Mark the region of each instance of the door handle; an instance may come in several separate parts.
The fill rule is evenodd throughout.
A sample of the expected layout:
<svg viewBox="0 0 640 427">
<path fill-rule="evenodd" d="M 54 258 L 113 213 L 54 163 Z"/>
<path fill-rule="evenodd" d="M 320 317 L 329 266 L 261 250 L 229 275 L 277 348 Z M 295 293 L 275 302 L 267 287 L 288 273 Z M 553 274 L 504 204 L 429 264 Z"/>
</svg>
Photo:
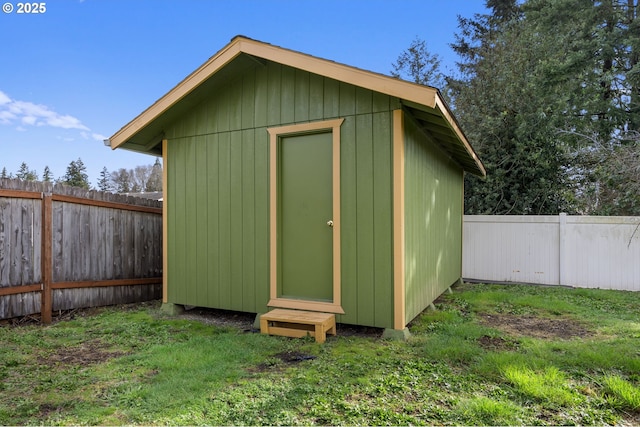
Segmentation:
<svg viewBox="0 0 640 427">
<path fill-rule="evenodd" d="M 334 224 L 332 220 L 328 220 L 330 221 L 327 221 L 327 225 L 330 227 L 333 227 Z"/>
</svg>

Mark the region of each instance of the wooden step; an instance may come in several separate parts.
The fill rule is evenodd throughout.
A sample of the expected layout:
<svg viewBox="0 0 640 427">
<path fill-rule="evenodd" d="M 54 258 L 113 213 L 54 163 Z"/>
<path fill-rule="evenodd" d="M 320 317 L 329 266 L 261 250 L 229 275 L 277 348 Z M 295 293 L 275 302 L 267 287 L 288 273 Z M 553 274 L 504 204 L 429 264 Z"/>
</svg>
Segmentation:
<svg viewBox="0 0 640 427">
<path fill-rule="evenodd" d="M 336 335 L 336 330 L 335 315 L 331 313 L 327 313 L 282 309 L 275 309 L 260 316 L 260 325 L 261 333 L 272 335 L 286 336 L 291 337 L 304 337 L 309 335 L 315 337 L 316 342 L 323 343 L 326 339 L 326 334 Z"/>
</svg>

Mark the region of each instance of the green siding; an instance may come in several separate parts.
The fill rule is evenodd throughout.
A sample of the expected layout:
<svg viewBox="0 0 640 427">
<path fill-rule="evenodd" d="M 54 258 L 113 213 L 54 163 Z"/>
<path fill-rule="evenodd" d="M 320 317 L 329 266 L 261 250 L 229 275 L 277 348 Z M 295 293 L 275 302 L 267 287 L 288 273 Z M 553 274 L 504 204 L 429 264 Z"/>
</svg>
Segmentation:
<svg viewBox="0 0 640 427">
<path fill-rule="evenodd" d="M 374 192 L 373 145 L 372 118 L 370 114 L 356 116 L 356 185 L 357 191 L 356 196 L 357 216 L 356 235 L 358 252 L 357 257 L 357 277 L 359 282 L 374 284 L 375 271 L 374 252 L 374 231 L 373 224 L 376 213 L 373 208 Z M 376 296 L 374 292 L 360 292 L 357 299 L 358 315 L 358 320 L 366 324 L 374 324 L 374 309 Z"/>
<path fill-rule="evenodd" d="M 371 184 L 375 190 L 373 196 L 373 233 L 375 237 L 372 263 L 376 266 L 373 285 L 374 302 L 374 324 L 389 328 L 393 327 L 393 261 L 389 262 L 393 257 L 393 241 L 392 224 L 393 220 L 392 165 L 392 146 L 389 142 L 392 138 L 392 115 L 387 113 L 375 113 L 373 117 L 373 166 L 374 176 Z"/>
<path fill-rule="evenodd" d="M 341 281 L 342 297 L 341 302 L 345 312 L 345 316 L 338 316 L 337 321 L 345 323 L 358 324 L 358 299 L 359 283 L 357 273 L 358 246 L 357 237 L 358 213 L 356 201 L 357 195 L 356 175 L 357 171 L 356 162 L 356 150 L 355 137 L 356 133 L 355 120 L 345 120 L 341 127 L 341 209 L 340 213 L 341 227 Z"/>
<path fill-rule="evenodd" d="M 440 151 L 406 114 L 405 116 L 405 186 L 405 286 L 406 322 L 410 321 L 430 304 L 451 285 L 461 277 L 463 178 L 463 170 Z"/>
<path fill-rule="evenodd" d="M 210 94 L 186 115 L 164 130 L 168 140 L 167 197 L 168 220 L 168 299 L 174 303 L 253 312 L 264 312 L 269 298 L 269 167 L 267 127 L 341 117 L 345 119 L 341 129 L 341 246 L 342 305 L 346 313 L 338 318 L 339 322 L 381 327 L 393 327 L 392 214 L 392 110 L 399 107 L 399 100 L 313 74 L 268 62 L 265 66 L 257 65 L 211 87 Z"/>
</svg>

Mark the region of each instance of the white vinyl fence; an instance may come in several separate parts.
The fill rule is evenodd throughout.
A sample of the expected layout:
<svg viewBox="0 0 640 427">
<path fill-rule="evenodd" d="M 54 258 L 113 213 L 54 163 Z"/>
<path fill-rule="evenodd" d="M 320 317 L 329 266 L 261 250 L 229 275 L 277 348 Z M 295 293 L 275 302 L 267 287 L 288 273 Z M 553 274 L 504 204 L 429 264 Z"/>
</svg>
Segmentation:
<svg viewBox="0 0 640 427">
<path fill-rule="evenodd" d="M 468 280 L 543 284 L 550 285 L 564 285 L 577 287 L 640 291 L 640 217 L 616 217 L 570 216 L 561 213 L 559 216 L 515 216 L 465 215 L 464 220 L 463 245 L 463 277 Z"/>
</svg>

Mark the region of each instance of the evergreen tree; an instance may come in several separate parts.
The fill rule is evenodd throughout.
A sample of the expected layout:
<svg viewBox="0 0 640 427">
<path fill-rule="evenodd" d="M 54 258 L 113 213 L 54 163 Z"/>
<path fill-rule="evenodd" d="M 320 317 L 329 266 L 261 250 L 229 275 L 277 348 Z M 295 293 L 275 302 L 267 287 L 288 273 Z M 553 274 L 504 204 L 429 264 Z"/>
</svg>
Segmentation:
<svg viewBox="0 0 640 427">
<path fill-rule="evenodd" d="M 633 168 L 623 167 L 621 159 L 638 157 L 638 144 L 634 132 L 640 122 L 639 94 L 640 68 L 638 61 L 640 33 L 637 4 L 627 0 L 530 0 L 520 3 L 513 0 L 491 0 L 486 3 L 492 13 L 459 19 L 459 32 L 452 46 L 461 59 L 458 65 L 459 75 L 448 79 L 456 115 L 484 163 L 488 174 L 485 181 L 468 175 L 465 182 L 466 213 L 555 214 L 562 211 L 573 213 L 640 214 L 640 196 L 633 186 L 637 176 L 633 174 Z"/>
<path fill-rule="evenodd" d="M 88 180 L 88 176 L 86 172 L 86 167 L 80 157 L 75 161 L 71 161 L 67 168 L 65 175 L 62 177 L 61 182 L 66 185 L 88 189 L 91 187 Z"/>
<path fill-rule="evenodd" d="M 106 167 L 103 167 L 102 171 L 100 173 L 100 177 L 98 181 L 98 185 L 97 187 L 99 191 L 101 191 L 106 192 L 111 191 L 111 176 Z"/>
<path fill-rule="evenodd" d="M 544 101 L 531 83 L 535 76 L 535 63 L 540 59 L 527 54 L 530 41 L 523 37 L 523 16 L 515 0 L 495 0 L 487 3 L 493 13 L 485 15 L 475 15 L 473 19 L 459 18 L 460 33 L 456 35 L 456 42 L 452 46 L 461 59 L 458 65 L 460 76 L 449 80 L 456 115 L 487 169 L 487 179 L 482 179 L 469 175 L 465 177 L 465 211 L 471 214 L 551 214 L 567 209 L 564 194 L 566 186 L 564 170 L 567 160 L 562 148 L 554 143 L 553 131 L 544 124 L 546 120 L 536 100 Z"/>
<path fill-rule="evenodd" d="M 28 166 L 26 162 L 22 162 L 20 167 L 17 173 L 16 174 L 16 178 L 17 178 L 24 181 L 37 181 L 38 177 L 36 172 L 34 171 L 36 170 L 29 170 Z"/>
<path fill-rule="evenodd" d="M 27 176 L 29 172 L 28 166 L 26 162 L 22 162 L 16 174 L 16 177 L 21 180 L 26 180 Z"/>
<path fill-rule="evenodd" d="M 640 215 L 640 195 L 634 186 L 638 177 L 634 170 L 621 163 L 625 159 L 634 159 L 640 156 L 637 134 L 640 124 L 640 25 L 637 2 L 614 0 L 595 2 L 588 0 L 529 0 L 524 6 L 530 35 L 544 34 L 546 37 L 536 37 L 531 46 L 535 55 L 541 57 L 546 52 L 545 60 L 539 63 L 536 85 L 543 91 L 555 95 L 548 100 L 549 120 L 557 131 L 557 138 L 567 149 L 572 159 L 566 173 L 574 187 L 575 206 L 582 213 L 614 215 Z"/>
<path fill-rule="evenodd" d="M 42 180 L 44 182 L 52 182 L 53 180 L 53 176 L 48 166 L 45 166 L 43 173 Z"/>
<path fill-rule="evenodd" d="M 0 179 L 6 179 L 10 178 L 10 177 L 5 167 L 4 166 L 0 174 Z"/>
</svg>

